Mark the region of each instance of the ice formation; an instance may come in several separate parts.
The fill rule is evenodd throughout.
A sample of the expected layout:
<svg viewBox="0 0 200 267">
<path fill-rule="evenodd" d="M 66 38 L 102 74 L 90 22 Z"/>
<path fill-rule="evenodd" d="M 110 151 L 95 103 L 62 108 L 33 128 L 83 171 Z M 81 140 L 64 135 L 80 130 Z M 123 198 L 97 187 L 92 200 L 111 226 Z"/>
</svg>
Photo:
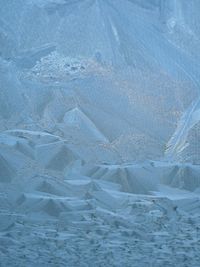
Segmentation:
<svg viewBox="0 0 200 267">
<path fill-rule="evenodd" d="M 200 62 L 200 1 L 194 0 L 7 0 L 0 0 L 0 266 L 67 266 L 71 267 L 94 266 L 132 267 L 159 266 L 199 266 L 200 232 L 200 144 L 199 126 L 200 122 Z"/>
</svg>

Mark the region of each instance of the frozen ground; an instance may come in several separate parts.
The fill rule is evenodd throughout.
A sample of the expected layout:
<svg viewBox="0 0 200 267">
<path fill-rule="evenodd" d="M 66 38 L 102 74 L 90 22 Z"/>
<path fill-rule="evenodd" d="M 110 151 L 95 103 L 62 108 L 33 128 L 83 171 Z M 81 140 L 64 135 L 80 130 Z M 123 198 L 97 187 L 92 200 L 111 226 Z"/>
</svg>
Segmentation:
<svg viewBox="0 0 200 267">
<path fill-rule="evenodd" d="M 34 266 L 61 267 L 146 267 L 200 267 L 200 148 L 199 144 L 200 106 L 199 90 L 200 86 L 200 16 L 200 1 L 191 0 L 5 0 L 0 0 L 0 267 L 30 267 Z"/>
</svg>

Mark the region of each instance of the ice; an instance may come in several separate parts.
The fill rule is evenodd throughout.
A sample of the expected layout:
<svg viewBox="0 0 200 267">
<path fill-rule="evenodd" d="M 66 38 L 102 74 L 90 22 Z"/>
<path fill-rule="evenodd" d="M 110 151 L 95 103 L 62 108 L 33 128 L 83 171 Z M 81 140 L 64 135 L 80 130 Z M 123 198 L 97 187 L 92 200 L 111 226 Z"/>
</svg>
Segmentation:
<svg viewBox="0 0 200 267">
<path fill-rule="evenodd" d="M 36 157 L 39 164 L 41 164 L 47 168 L 58 170 L 64 170 L 65 167 L 73 161 L 74 161 L 78 158 L 75 153 L 68 148 L 63 142 L 56 142 L 54 143 L 41 145 L 36 147 Z M 51 153 L 48 152 L 51 151 Z"/>
<path fill-rule="evenodd" d="M 0 181 L 3 182 L 10 182 L 14 174 L 14 170 L 13 170 L 12 166 L 10 166 L 8 162 L 0 155 Z"/>
<path fill-rule="evenodd" d="M 65 135 L 71 134 L 75 138 L 80 141 L 85 142 L 92 142 L 90 141 L 102 143 L 107 143 L 109 142 L 107 138 L 99 131 L 95 125 L 78 107 L 74 109 L 67 112 L 66 113 L 63 118 L 63 124 L 60 128 L 62 127 L 62 130 L 67 133 Z M 76 138 L 77 133 L 78 131 L 78 135 Z"/>
<path fill-rule="evenodd" d="M 74 267 L 105 266 L 122 267 L 199 266 L 200 234 L 199 236 L 200 212 L 200 137 L 199 133 L 200 117 L 200 70 L 199 66 L 200 54 L 200 2 L 195 0 L 5 0 L 0 0 L 0 266 L 65 266 Z"/>
<path fill-rule="evenodd" d="M 90 169 L 88 168 L 87 167 L 85 171 L 84 169 L 84 173 L 96 179 L 101 179 L 107 181 L 118 183 L 123 191 L 128 192 L 134 193 L 143 194 L 147 193 L 154 189 L 156 189 L 156 185 L 154 177 L 150 177 L 152 176 L 151 172 L 142 167 L 127 166 L 118 166 L 118 165 L 110 167 L 110 166 L 101 165 L 99 166 L 95 166 Z"/>
</svg>

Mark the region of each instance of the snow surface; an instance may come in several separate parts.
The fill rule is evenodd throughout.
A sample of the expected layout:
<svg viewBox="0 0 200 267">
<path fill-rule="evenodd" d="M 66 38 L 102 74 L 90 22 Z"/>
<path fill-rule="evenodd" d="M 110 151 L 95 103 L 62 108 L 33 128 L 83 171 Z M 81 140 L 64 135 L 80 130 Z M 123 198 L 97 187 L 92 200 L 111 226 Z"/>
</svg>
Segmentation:
<svg viewBox="0 0 200 267">
<path fill-rule="evenodd" d="M 77 267 L 92 266 L 159 267 L 164 266 L 199 267 L 200 257 L 200 137 L 199 133 L 200 117 L 200 70 L 199 66 L 200 54 L 200 1 L 192 0 L 6 0 L 0 0 L 0 267 L 62 266 Z"/>
</svg>

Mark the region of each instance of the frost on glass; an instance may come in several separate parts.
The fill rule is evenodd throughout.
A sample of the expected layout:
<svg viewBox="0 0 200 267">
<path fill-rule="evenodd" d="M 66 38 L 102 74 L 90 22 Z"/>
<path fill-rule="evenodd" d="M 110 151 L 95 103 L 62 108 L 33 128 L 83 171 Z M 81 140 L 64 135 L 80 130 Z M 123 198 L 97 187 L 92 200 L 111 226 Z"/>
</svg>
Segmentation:
<svg viewBox="0 0 200 267">
<path fill-rule="evenodd" d="M 122 266 L 132 266 L 133 261 L 138 266 L 198 266 L 198 257 L 199 243 L 192 243 L 198 235 L 197 231 L 199 222 L 198 213 L 200 209 L 199 195 L 200 189 L 200 149 L 199 145 L 200 105 L 199 89 L 200 85 L 200 1 L 194 0 L 13 0 L 0 0 L 0 266 L 34 266 L 34 257 L 41 251 L 38 261 L 38 266 Z M 159 252 L 159 248 L 163 248 L 163 254 Z M 178 250 L 172 257 L 171 252 Z M 188 253 L 188 246 L 192 248 Z"/>
</svg>

